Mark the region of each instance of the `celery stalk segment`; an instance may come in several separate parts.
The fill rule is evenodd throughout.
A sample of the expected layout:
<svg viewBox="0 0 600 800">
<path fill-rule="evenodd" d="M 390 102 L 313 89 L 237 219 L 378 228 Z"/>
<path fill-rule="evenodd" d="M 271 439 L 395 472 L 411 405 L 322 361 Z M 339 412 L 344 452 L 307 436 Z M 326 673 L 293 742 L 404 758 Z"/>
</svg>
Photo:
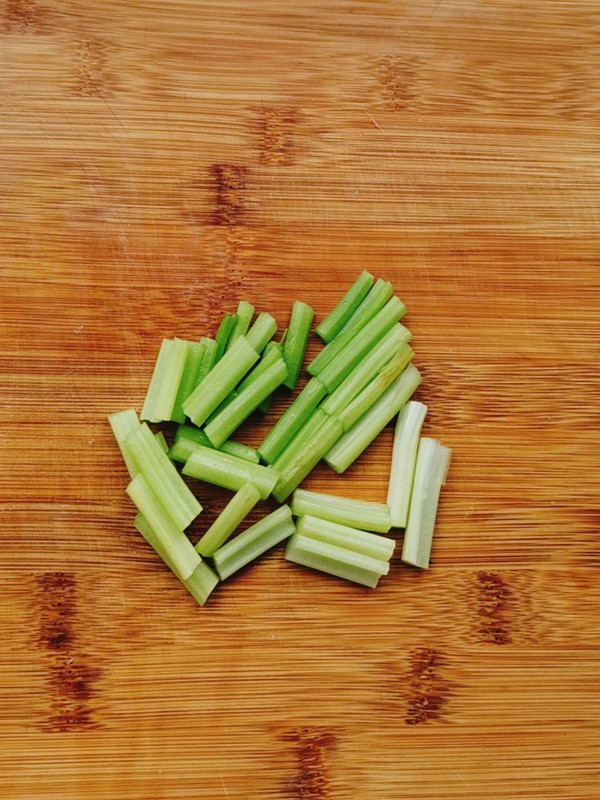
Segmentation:
<svg viewBox="0 0 600 800">
<path fill-rule="evenodd" d="M 315 333 L 326 343 L 332 340 L 344 326 L 358 307 L 373 285 L 375 280 L 374 276 L 364 270 L 348 289 L 340 300 L 315 329 Z"/>
<path fill-rule="evenodd" d="M 322 542 L 344 548 L 380 561 L 389 561 L 395 549 L 395 540 L 378 534 L 316 517 L 311 515 L 306 515 L 301 518 L 297 524 L 297 531 L 299 535 L 307 536 Z"/>
<path fill-rule="evenodd" d="M 212 556 L 217 549 L 221 547 L 232 534 L 260 499 L 260 494 L 254 485 L 246 484 L 237 491 L 213 523 L 202 536 L 194 549 L 202 556 Z"/>
<path fill-rule="evenodd" d="M 265 348 L 267 344 L 273 337 L 277 330 L 277 323 L 274 317 L 266 312 L 261 312 L 257 317 L 255 321 L 248 331 L 246 335 L 249 344 L 259 353 Z"/>
<path fill-rule="evenodd" d="M 373 559 L 345 548 L 323 542 L 308 536 L 294 534 L 288 541 L 285 551 L 285 558 L 295 563 L 345 579 L 375 589 L 380 578 L 389 572 L 389 563 L 384 560 Z"/>
<path fill-rule="evenodd" d="M 316 492 L 298 488 L 294 492 L 291 502 L 292 513 L 296 516 L 304 516 L 309 515 L 359 529 L 381 533 L 387 533 L 392 526 L 392 521 L 388 507 L 385 503 L 367 501 Z"/>
<path fill-rule="evenodd" d="M 182 469 L 183 474 L 237 492 L 245 483 L 251 483 L 258 489 L 261 499 L 266 499 L 272 491 L 279 477 L 279 473 L 271 467 L 265 467 L 214 449 L 198 445 L 185 463 Z"/>
<path fill-rule="evenodd" d="M 205 345 L 200 342 L 190 342 L 188 346 L 188 350 L 183 372 L 179 384 L 170 420 L 184 424 L 186 417 L 182 407 L 183 403 L 195 388 L 198 382 L 198 374 L 205 350 Z"/>
<path fill-rule="evenodd" d="M 108 420 L 114 436 L 121 453 L 127 469 L 131 478 L 137 474 L 138 470 L 135 460 L 130 454 L 125 444 L 129 435 L 139 427 L 140 421 L 133 407 L 108 415 Z"/>
<path fill-rule="evenodd" d="M 190 342 L 176 338 L 173 339 L 163 339 L 155 364 L 140 416 L 141 420 L 152 422 L 170 421 L 187 358 Z"/>
<path fill-rule="evenodd" d="M 421 402 L 410 400 L 399 413 L 395 427 L 387 496 L 387 504 L 393 526 L 402 528 L 406 527 L 408 512 L 412 490 L 420 433 L 427 411 L 427 406 Z"/>
<path fill-rule="evenodd" d="M 288 369 L 288 374 L 283 384 L 292 391 L 296 386 L 307 345 L 314 316 L 314 311 L 311 306 L 300 301 L 293 301 L 289 323 L 283 349 L 283 356 Z"/>
<path fill-rule="evenodd" d="M 236 324 L 237 318 L 236 314 L 224 314 L 221 320 L 215 336 L 216 350 L 214 360 L 215 365 L 220 360 L 225 352 L 231 334 Z"/>
<path fill-rule="evenodd" d="M 172 460 L 184 463 L 198 445 L 214 448 L 204 430 L 189 425 L 182 425 L 177 428 L 174 442 L 169 451 L 169 456 Z M 226 440 L 219 449 L 233 456 L 258 464 L 260 459 L 257 450 L 234 440 Z"/>
<path fill-rule="evenodd" d="M 241 300 L 238 304 L 235 315 L 235 321 L 226 344 L 226 350 L 230 348 L 238 337 L 246 334 L 250 326 L 255 309 L 253 305 L 245 300 Z"/>
</svg>

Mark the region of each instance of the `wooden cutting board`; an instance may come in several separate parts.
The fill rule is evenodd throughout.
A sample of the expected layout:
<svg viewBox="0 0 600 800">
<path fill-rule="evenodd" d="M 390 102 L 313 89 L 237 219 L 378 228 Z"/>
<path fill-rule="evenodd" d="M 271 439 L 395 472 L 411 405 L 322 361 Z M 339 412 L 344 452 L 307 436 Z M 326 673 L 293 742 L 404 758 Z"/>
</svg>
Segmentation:
<svg viewBox="0 0 600 800">
<path fill-rule="evenodd" d="M 326 0 L 322 2 L 157 0 L 4 0 L 0 5 L 0 189 L 2 468 L 0 482 L 2 657 L 0 708 L 0 795 L 13 800 L 154 800 L 158 798 L 356 800 L 599 798 L 598 579 L 599 414 L 598 406 L 600 11 L 596 0 L 518 2 L 514 0 Z M 425 431 L 453 449 L 451 472 L 442 496 L 431 568 L 420 573 L 393 560 L 390 574 L 373 592 L 285 563 L 280 548 L 225 584 L 199 609 L 133 530 L 124 469 L 106 422 L 107 413 L 142 402 L 161 337 L 213 334 L 221 315 L 244 297 L 285 325 L 293 298 L 311 303 L 320 320 L 362 268 L 393 282 L 405 304 L 422 383 L 417 396 L 430 406 Z M 320 466 L 304 485 L 340 494 L 384 501 L 392 431 L 389 427 L 343 478 Z M 228 493 L 195 484 L 206 511 L 189 534 L 196 538 L 223 504 Z M 244 439 L 255 443 L 286 399 L 281 393 L 269 419 L 246 428 Z"/>
</svg>

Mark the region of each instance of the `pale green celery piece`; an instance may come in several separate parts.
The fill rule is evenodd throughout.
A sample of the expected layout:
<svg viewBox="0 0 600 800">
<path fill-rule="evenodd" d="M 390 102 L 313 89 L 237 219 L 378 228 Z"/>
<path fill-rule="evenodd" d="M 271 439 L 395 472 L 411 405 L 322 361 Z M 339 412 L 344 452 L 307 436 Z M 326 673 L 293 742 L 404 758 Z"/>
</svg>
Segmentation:
<svg viewBox="0 0 600 800">
<path fill-rule="evenodd" d="M 143 516 L 152 530 L 155 538 L 168 553 L 170 566 L 182 580 L 189 578 L 200 561 L 200 557 L 186 535 L 173 521 L 167 513 L 142 473 L 138 473 L 130 482 L 125 490 L 138 510 Z"/>
<path fill-rule="evenodd" d="M 321 403 L 321 408 L 330 414 L 339 414 L 369 383 L 402 347 L 406 340 L 404 334 L 407 329 L 398 322 L 386 333 L 374 347 L 327 398 Z"/>
<path fill-rule="evenodd" d="M 421 382 L 421 376 L 418 370 L 413 364 L 409 364 L 406 368 L 373 405 L 352 427 L 340 437 L 326 454 L 323 459 L 335 472 L 342 473 L 354 462 L 407 402 Z"/>
<path fill-rule="evenodd" d="M 108 420 L 114 436 L 117 443 L 130 477 L 134 477 L 138 471 L 135 461 L 128 451 L 125 442 L 129 435 L 140 426 L 140 422 L 136 412 L 133 408 L 128 408 L 108 415 Z"/>
<path fill-rule="evenodd" d="M 198 445 L 185 463 L 182 470 L 183 474 L 237 492 L 245 483 L 251 483 L 258 489 L 261 499 L 266 499 L 271 492 L 279 476 L 278 472 L 271 467 L 267 467 L 235 457 L 221 451 Z"/>
<path fill-rule="evenodd" d="M 201 362 L 204 356 L 205 346 L 201 343 L 189 342 L 187 356 L 182 376 L 177 391 L 176 398 L 170 420 L 184 424 L 186 417 L 182 406 L 184 401 L 194 390 L 198 382 L 198 374 Z"/>
<path fill-rule="evenodd" d="M 375 589 L 380 578 L 389 572 L 389 561 L 377 560 L 350 550 L 322 542 L 310 537 L 302 536 L 296 533 L 288 541 L 285 551 L 285 558 L 292 562 L 348 580 Z"/>
<path fill-rule="evenodd" d="M 226 349 L 229 349 L 238 337 L 246 334 L 250 326 L 255 309 L 252 304 L 244 300 L 239 302 L 235 315 L 236 317 L 235 325 L 233 327 L 226 345 Z"/>
<path fill-rule="evenodd" d="M 139 511 L 134 518 L 134 526 L 136 529 L 169 569 L 181 580 L 180 574 L 176 565 L 172 559 L 169 552 L 169 548 L 155 532 L 145 516 Z"/>
<path fill-rule="evenodd" d="M 202 425 L 209 416 L 228 395 L 258 359 L 260 354 L 252 347 L 244 336 L 240 336 L 233 345 L 221 358 L 209 372 L 183 404 L 184 413 L 198 426 Z"/>
<path fill-rule="evenodd" d="M 332 340 L 341 330 L 366 296 L 376 280 L 369 272 L 363 271 L 348 289 L 344 295 L 315 329 L 315 333 L 326 343 Z"/>
<path fill-rule="evenodd" d="M 220 578 L 224 580 L 294 533 L 295 527 L 289 506 L 285 504 L 227 542 L 213 554 L 213 563 Z"/>
<path fill-rule="evenodd" d="M 162 431 L 158 431 L 154 433 L 154 437 L 161 448 L 164 452 L 168 454 L 169 447 L 163 432 Z"/>
<path fill-rule="evenodd" d="M 256 504 L 260 498 L 259 492 L 253 484 L 246 484 L 238 490 L 213 523 L 202 536 L 194 549 L 202 556 L 212 556 L 216 550 L 222 546 L 233 533 Z"/>
<path fill-rule="evenodd" d="M 143 423 L 129 435 L 125 442 L 125 447 L 133 459 L 140 473 L 142 473 L 160 503 L 178 528 L 185 529 L 196 516 L 202 511 L 202 506 L 183 480 L 167 454 L 155 438 L 147 424 Z"/>
<path fill-rule="evenodd" d="M 301 489 L 296 489 L 292 497 L 291 506 L 293 514 L 297 516 L 310 515 L 355 528 L 382 533 L 387 533 L 392 526 L 392 522 L 387 504 L 360 500 Z"/>
<path fill-rule="evenodd" d="M 216 349 L 214 360 L 215 365 L 220 360 L 225 352 L 230 336 L 237 322 L 237 314 L 225 314 L 222 318 L 216 333 L 215 335 Z"/>
<path fill-rule="evenodd" d="M 399 320 L 406 310 L 401 301 L 395 295 L 386 304 L 372 319 L 354 335 L 337 356 L 317 375 L 329 392 L 334 391 L 337 387 L 376 345 L 379 341 Z"/>
<path fill-rule="evenodd" d="M 393 296 L 393 289 L 391 283 L 378 279 L 360 305 L 335 338 L 325 346 L 310 363 L 307 368 L 310 375 L 318 375 L 332 362 L 337 359 L 342 351 L 355 337 L 385 306 Z M 403 310 L 398 319 L 405 313 L 404 307 L 401 303 Z"/>
<path fill-rule="evenodd" d="M 253 346 L 256 351 L 260 353 L 275 334 L 277 330 L 277 322 L 273 316 L 266 312 L 261 312 L 258 316 L 246 335 L 248 342 Z"/>
<path fill-rule="evenodd" d="M 393 527 L 406 527 L 412 490 L 420 433 L 427 411 L 427 406 L 421 402 L 410 400 L 400 412 L 396 422 L 394 436 L 387 496 L 387 503 Z"/>
<path fill-rule="evenodd" d="M 220 447 L 229 437 L 248 417 L 255 409 L 281 385 L 287 374 L 287 367 L 283 359 L 278 359 L 259 376 L 228 403 L 226 407 L 210 422 L 206 425 L 204 430 L 214 447 Z"/>
<path fill-rule="evenodd" d="M 176 338 L 171 340 L 166 339 L 162 342 L 142 409 L 140 419 L 152 422 L 170 421 L 178 390 L 186 363 L 190 342 Z"/>
<path fill-rule="evenodd" d="M 451 459 L 451 450 L 435 440 L 427 437 L 422 437 L 419 444 L 407 525 L 404 537 L 402 556 L 404 562 L 423 569 L 429 566 L 432 541 L 441 487 L 445 483 Z"/>
<path fill-rule="evenodd" d="M 219 578 L 205 562 L 201 561 L 196 568 L 193 574 L 183 582 L 188 591 L 195 599 L 200 606 L 204 605 L 208 598 L 219 582 Z"/>
<path fill-rule="evenodd" d="M 198 372 L 196 378 L 196 387 L 212 369 L 216 362 L 217 358 L 217 353 L 218 347 L 216 342 L 213 338 L 207 337 L 201 337 L 200 344 L 203 348 L 203 356 L 199 366 Z"/>
<path fill-rule="evenodd" d="M 307 382 L 304 387 L 284 413 L 277 421 L 266 436 L 258 448 L 259 455 L 266 463 L 273 463 L 312 414 L 328 392 L 318 378 L 313 378 Z"/>
<path fill-rule="evenodd" d="M 304 451 L 308 442 L 312 441 L 321 427 L 331 417 L 319 407 L 310 415 L 295 435 L 291 439 L 275 460 L 272 465 L 275 469 L 281 472 L 296 456 Z"/>
<path fill-rule="evenodd" d="M 291 314 L 283 350 L 283 356 L 288 368 L 288 374 L 284 382 L 285 387 L 293 390 L 296 386 L 307 345 L 314 316 L 314 309 L 307 304 L 300 301 L 293 301 Z"/>
<path fill-rule="evenodd" d="M 328 417 L 318 430 L 318 433 L 307 442 L 304 449 L 296 452 L 292 459 L 282 467 L 281 474 L 272 492 L 274 498 L 279 502 L 283 502 L 297 487 L 331 448 L 343 432 L 341 425 L 335 417 Z"/>
<path fill-rule="evenodd" d="M 297 524 L 297 534 L 304 536 L 367 556 L 380 561 L 390 561 L 395 548 L 395 540 L 370 532 L 320 518 L 310 515 L 306 515 L 301 518 Z"/>
<path fill-rule="evenodd" d="M 337 415 L 345 431 L 349 430 L 372 406 L 399 375 L 403 372 L 414 356 L 412 348 L 408 345 L 404 345 L 392 358 L 351 403 L 347 406 Z"/>
<path fill-rule="evenodd" d="M 196 445 L 200 445 L 212 448 L 213 446 L 204 430 L 192 426 L 182 425 L 176 431 L 174 443 L 169 451 L 169 457 L 173 460 L 184 463 L 188 459 L 190 454 L 194 451 Z M 234 440 L 227 440 L 219 449 L 233 456 L 258 464 L 260 459 L 257 451 L 250 447 Z"/>
</svg>

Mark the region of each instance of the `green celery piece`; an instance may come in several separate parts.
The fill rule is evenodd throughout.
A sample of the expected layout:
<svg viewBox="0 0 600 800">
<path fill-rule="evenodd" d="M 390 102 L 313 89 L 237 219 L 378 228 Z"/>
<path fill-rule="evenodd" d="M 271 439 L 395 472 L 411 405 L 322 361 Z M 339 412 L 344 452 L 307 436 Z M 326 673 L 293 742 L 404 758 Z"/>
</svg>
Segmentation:
<svg viewBox="0 0 600 800">
<path fill-rule="evenodd" d="M 390 561 L 395 548 L 395 540 L 370 532 L 320 518 L 310 515 L 306 515 L 301 518 L 297 524 L 297 530 L 298 534 L 329 544 L 334 545 L 382 561 Z"/>
<path fill-rule="evenodd" d="M 429 565 L 432 541 L 441 487 L 445 483 L 451 459 L 451 450 L 435 440 L 427 437 L 422 437 L 419 444 L 407 525 L 405 531 L 402 555 L 402 561 L 425 570 Z"/>
<path fill-rule="evenodd" d="M 151 422 L 159 422 L 171 420 L 173 409 L 187 358 L 190 342 L 175 338 L 173 339 L 164 339 L 159 351 L 141 412 L 140 419 Z"/>
<path fill-rule="evenodd" d="M 294 533 L 295 527 L 289 506 L 284 505 L 268 515 L 226 543 L 213 554 L 213 563 L 220 579 L 224 580 Z"/>
<path fill-rule="evenodd" d="M 337 415 L 345 431 L 348 431 L 379 398 L 391 384 L 404 370 L 411 361 L 414 355 L 412 348 L 405 344 L 359 394 L 354 400 Z"/>
<path fill-rule="evenodd" d="M 195 549 L 202 556 L 212 556 L 217 549 L 221 547 L 237 528 L 250 511 L 256 504 L 260 498 L 259 492 L 253 484 L 246 484 L 239 489 L 213 523 L 202 536 Z"/>
<path fill-rule="evenodd" d="M 276 470 L 280 472 L 294 459 L 304 451 L 308 442 L 312 441 L 323 424 L 331 417 L 319 407 L 309 416 L 301 427 L 279 454 L 272 465 Z"/>
<path fill-rule="evenodd" d="M 287 375 L 287 367 L 283 359 L 279 359 L 244 389 L 211 421 L 206 425 L 204 430 L 214 447 L 219 448 L 229 437 L 248 417 L 255 409 L 281 385 Z"/>
<path fill-rule="evenodd" d="M 273 337 L 277 330 L 277 323 L 274 317 L 266 312 L 261 312 L 257 317 L 254 323 L 246 335 L 247 340 L 259 354 L 265 348 L 267 344 Z"/>
<path fill-rule="evenodd" d="M 320 323 L 315 329 L 315 333 L 326 343 L 332 340 L 341 330 L 366 296 L 376 280 L 369 272 L 363 271 L 353 283 L 336 305 Z"/>
<path fill-rule="evenodd" d="M 421 376 L 418 370 L 413 364 L 409 364 L 400 375 L 362 417 L 346 432 L 338 439 L 324 457 L 324 461 L 337 473 L 342 473 L 354 462 L 407 402 L 421 382 Z"/>
<path fill-rule="evenodd" d="M 322 403 L 321 408 L 331 415 L 339 414 L 367 385 L 390 360 L 407 340 L 406 333 L 410 336 L 410 332 L 401 323 L 397 323 L 385 334 L 375 346 L 356 367 Z"/>
<path fill-rule="evenodd" d="M 392 526 L 392 521 L 387 504 L 360 500 L 301 489 L 296 489 L 292 497 L 291 505 L 292 513 L 296 516 L 304 516 L 309 515 L 355 528 L 382 533 L 387 533 Z"/>
<path fill-rule="evenodd" d="M 168 455 L 169 447 L 163 432 L 162 431 L 158 431 L 154 433 L 154 437 L 157 442 L 165 453 Z"/>
<path fill-rule="evenodd" d="M 292 562 L 348 580 L 375 589 L 380 578 L 389 572 L 389 562 L 373 559 L 364 555 L 296 533 L 288 541 L 285 551 L 285 558 Z"/>
<path fill-rule="evenodd" d="M 283 384 L 292 391 L 296 386 L 307 346 L 315 311 L 307 304 L 300 301 L 293 301 L 291 313 L 283 350 L 283 356 L 288 368 L 288 375 Z"/>
<path fill-rule="evenodd" d="M 266 463 L 272 463 L 285 448 L 314 411 L 327 393 L 326 389 L 318 378 L 312 378 L 307 383 L 288 408 L 267 434 L 258 448 L 259 455 Z"/>
<path fill-rule="evenodd" d="M 317 375 L 329 392 L 333 392 L 337 387 L 366 356 L 376 346 L 379 341 L 399 320 L 405 312 L 405 307 L 395 295 L 386 304 L 363 328 L 351 338 L 335 358 Z"/>
<path fill-rule="evenodd" d="M 427 406 L 421 402 L 410 400 L 399 413 L 395 427 L 387 497 L 387 505 L 389 509 L 391 520 L 394 527 L 406 527 L 414 477 L 420 433 L 427 411 Z"/>
<path fill-rule="evenodd" d="M 237 314 L 225 314 L 222 318 L 216 333 L 215 335 L 216 349 L 214 360 L 215 364 L 221 359 L 226 350 L 231 333 L 235 327 L 237 320 Z"/>
<path fill-rule="evenodd" d="M 183 474 L 216 485 L 235 491 L 239 490 L 245 483 L 251 483 L 257 488 L 263 500 L 268 498 L 280 474 L 272 468 L 252 463 L 246 460 L 235 457 L 221 451 L 198 445 L 185 463 L 182 470 Z"/>
<path fill-rule="evenodd" d="M 203 348 L 203 356 L 199 366 L 198 372 L 196 378 L 196 386 L 200 383 L 216 363 L 218 346 L 214 338 L 208 337 L 201 337 L 200 344 Z"/>
<path fill-rule="evenodd" d="M 191 576 L 200 561 L 200 557 L 183 531 L 175 524 L 162 505 L 143 474 L 139 472 L 130 482 L 125 490 L 138 510 L 143 516 L 152 530 L 155 538 L 168 553 L 169 564 L 181 580 L 185 580 Z"/>
<path fill-rule="evenodd" d="M 252 304 L 244 300 L 239 302 L 235 315 L 236 320 L 226 345 L 226 350 L 230 348 L 237 338 L 241 335 L 246 335 L 250 326 L 255 309 Z"/>
<path fill-rule="evenodd" d="M 138 471 L 135 461 L 128 451 L 125 442 L 129 435 L 139 427 L 140 422 L 136 412 L 133 408 L 128 408 L 108 415 L 108 420 L 114 436 L 119 448 L 130 477 L 134 477 Z"/>
<path fill-rule="evenodd" d="M 214 366 L 183 404 L 183 408 L 187 416 L 198 426 L 202 425 L 210 415 L 228 395 L 258 359 L 260 354 L 252 347 L 244 336 L 240 336 L 233 345 Z"/>
<path fill-rule="evenodd" d="M 195 445 L 200 445 L 212 448 L 213 446 L 204 430 L 192 426 L 182 425 L 176 431 L 174 443 L 169 451 L 169 457 L 173 460 L 184 463 L 195 448 Z M 258 464 L 260 459 L 257 451 L 250 447 L 234 440 L 227 440 L 219 449 L 226 453 L 251 462 Z"/>
<path fill-rule="evenodd" d="M 144 515 L 139 511 L 134 518 L 134 526 L 137 530 L 169 569 L 181 580 L 181 576 L 175 562 L 171 557 L 169 548 L 156 533 Z"/>
<path fill-rule="evenodd" d="M 272 492 L 274 498 L 279 502 L 283 502 L 297 487 L 323 457 L 333 446 L 343 432 L 341 425 L 335 417 L 328 417 L 318 429 L 317 434 L 305 443 L 305 447 L 294 455 L 289 462 L 283 465 L 280 476 Z"/>
<path fill-rule="evenodd" d="M 143 423 L 126 438 L 125 446 L 135 463 L 137 468 L 143 475 L 162 506 L 178 528 L 184 530 L 202 510 L 202 506 L 190 490 L 165 452 L 155 438 L 147 424 Z"/>
<path fill-rule="evenodd" d="M 307 368 L 310 375 L 318 375 L 331 363 L 335 360 L 343 349 L 377 314 L 393 297 L 393 288 L 391 283 L 378 279 L 360 305 L 335 338 L 325 346 L 310 363 Z M 405 308 L 398 318 L 399 320 L 405 312 Z"/>
<path fill-rule="evenodd" d="M 194 390 L 198 382 L 198 373 L 204 354 L 205 346 L 200 342 L 190 342 L 183 372 L 177 392 L 173 409 L 171 416 L 171 420 L 179 423 L 184 423 L 186 418 L 182 405 L 184 401 Z"/>
</svg>

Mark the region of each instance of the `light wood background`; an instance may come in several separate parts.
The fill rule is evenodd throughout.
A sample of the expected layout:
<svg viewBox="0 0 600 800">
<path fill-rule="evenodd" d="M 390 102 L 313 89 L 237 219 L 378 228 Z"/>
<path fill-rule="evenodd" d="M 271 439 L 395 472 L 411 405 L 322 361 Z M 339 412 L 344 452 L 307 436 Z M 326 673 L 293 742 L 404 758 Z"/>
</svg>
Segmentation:
<svg viewBox="0 0 600 800">
<path fill-rule="evenodd" d="M 100 0 L 6 0 L 0 3 L 0 331 L 1 335 L 0 610 L 4 630 L 0 679 L 0 795 L 11 800 L 148 800 L 180 798 L 247 800 L 508 800 L 598 797 L 599 727 L 599 389 L 600 9 L 597 0 L 326 0 L 289 3 L 284 0 Z M 454 449 L 429 572 L 416 572 L 394 560 L 390 575 L 372 592 L 284 563 L 279 549 L 226 584 L 200 610 L 131 529 L 132 507 L 124 493 L 126 476 L 105 420 L 108 412 L 141 403 L 161 337 L 212 334 L 221 315 L 243 298 L 276 315 L 282 328 L 294 297 L 313 304 L 319 320 L 363 267 L 391 281 L 405 303 L 423 384 L 417 395 L 431 407 L 425 430 Z M 391 440 L 389 428 L 342 480 L 320 467 L 305 485 L 383 501 Z M 207 509 L 192 537 L 216 514 L 227 493 L 196 486 Z M 258 422 L 246 441 L 261 437 Z"/>
</svg>

